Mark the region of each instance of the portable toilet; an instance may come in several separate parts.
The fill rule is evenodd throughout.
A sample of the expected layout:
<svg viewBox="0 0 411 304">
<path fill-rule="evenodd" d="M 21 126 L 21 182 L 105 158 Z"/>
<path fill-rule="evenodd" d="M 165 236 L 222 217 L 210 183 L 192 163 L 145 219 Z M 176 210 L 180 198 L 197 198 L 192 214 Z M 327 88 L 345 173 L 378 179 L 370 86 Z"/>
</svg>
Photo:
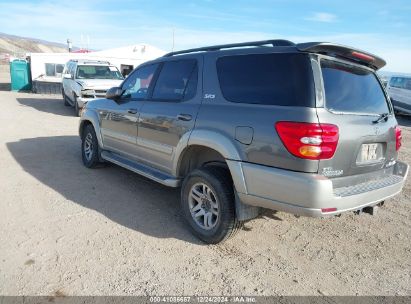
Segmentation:
<svg viewBox="0 0 411 304">
<path fill-rule="evenodd" d="M 30 69 L 30 65 L 26 60 L 16 59 L 9 63 L 11 64 L 10 65 L 11 87 L 12 92 L 13 91 L 22 91 L 31 90 L 32 86 L 31 82 Z"/>
</svg>

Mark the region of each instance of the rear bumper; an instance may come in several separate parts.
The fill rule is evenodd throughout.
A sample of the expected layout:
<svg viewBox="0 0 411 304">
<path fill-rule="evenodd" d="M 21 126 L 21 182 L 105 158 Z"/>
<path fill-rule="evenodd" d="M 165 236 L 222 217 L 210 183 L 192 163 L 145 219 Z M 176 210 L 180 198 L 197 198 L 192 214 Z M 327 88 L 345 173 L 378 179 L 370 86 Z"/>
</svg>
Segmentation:
<svg viewBox="0 0 411 304">
<path fill-rule="evenodd" d="M 408 173 L 409 166 L 402 162 L 396 162 L 391 174 L 378 179 L 371 180 L 366 182 L 338 188 L 334 188 L 332 179 L 316 174 L 302 173 L 235 161 L 228 161 L 238 195 L 240 199 L 244 204 L 292 213 L 298 215 L 317 217 L 339 214 L 345 212 L 358 210 L 368 206 L 372 206 L 401 192 Z M 322 208 L 337 208 L 332 212 L 322 212 Z"/>
</svg>

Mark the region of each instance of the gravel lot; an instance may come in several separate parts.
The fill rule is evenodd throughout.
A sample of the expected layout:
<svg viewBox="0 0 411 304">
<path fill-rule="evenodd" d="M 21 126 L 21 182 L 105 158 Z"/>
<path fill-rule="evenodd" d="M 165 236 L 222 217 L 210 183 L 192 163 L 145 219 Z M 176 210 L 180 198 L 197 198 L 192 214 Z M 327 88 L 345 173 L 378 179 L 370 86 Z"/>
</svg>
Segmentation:
<svg viewBox="0 0 411 304">
<path fill-rule="evenodd" d="M 179 192 L 162 186 L 114 165 L 92 170 L 82 167 L 80 151 L 80 140 L 77 134 L 78 118 L 74 117 L 72 108 L 65 107 L 60 97 L 8 92 L 5 85 L 0 85 L 0 122 L 0 295 L 239 295 L 411 295 L 411 187 L 409 179 L 402 194 L 391 200 L 375 216 L 347 214 L 340 217 L 326 219 L 298 218 L 288 214 L 267 211 L 259 218 L 247 223 L 244 229 L 235 238 L 219 246 L 206 246 L 195 239 L 186 228 L 179 210 Z M 403 131 L 403 145 L 400 158 L 411 163 L 411 118 L 399 118 Z"/>
</svg>

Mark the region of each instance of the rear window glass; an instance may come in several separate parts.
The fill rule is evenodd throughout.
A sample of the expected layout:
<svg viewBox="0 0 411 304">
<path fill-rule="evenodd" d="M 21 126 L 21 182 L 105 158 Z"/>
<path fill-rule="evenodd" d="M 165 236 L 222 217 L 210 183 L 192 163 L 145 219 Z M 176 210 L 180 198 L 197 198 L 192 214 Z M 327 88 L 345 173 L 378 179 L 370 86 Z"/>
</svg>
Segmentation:
<svg viewBox="0 0 411 304">
<path fill-rule="evenodd" d="M 324 83 L 326 102 L 326 106 L 329 110 L 339 112 L 366 113 L 379 114 L 389 112 L 387 101 L 382 88 L 374 73 L 368 70 L 350 65 L 326 60 L 322 60 L 321 65 Z"/>
<path fill-rule="evenodd" d="M 312 72 L 308 56 L 303 54 L 292 54 L 281 53 L 277 54 L 263 54 L 241 55 L 221 57 L 217 62 L 218 77 L 221 89 L 225 99 L 232 102 L 286 106 L 296 106 L 313 107 L 315 103 L 313 80 Z"/>
</svg>

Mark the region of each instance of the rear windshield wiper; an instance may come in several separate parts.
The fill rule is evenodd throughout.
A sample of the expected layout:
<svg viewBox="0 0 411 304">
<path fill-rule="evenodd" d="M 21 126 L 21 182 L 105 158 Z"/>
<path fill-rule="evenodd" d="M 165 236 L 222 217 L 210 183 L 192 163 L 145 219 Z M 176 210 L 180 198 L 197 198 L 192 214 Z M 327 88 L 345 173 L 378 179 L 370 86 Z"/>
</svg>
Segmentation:
<svg viewBox="0 0 411 304">
<path fill-rule="evenodd" d="M 373 121 L 374 124 L 379 123 L 383 121 L 385 121 L 385 123 L 388 119 L 389 113 L 383 113 L 379 115 L 379 118 Z"/>
</svg>

